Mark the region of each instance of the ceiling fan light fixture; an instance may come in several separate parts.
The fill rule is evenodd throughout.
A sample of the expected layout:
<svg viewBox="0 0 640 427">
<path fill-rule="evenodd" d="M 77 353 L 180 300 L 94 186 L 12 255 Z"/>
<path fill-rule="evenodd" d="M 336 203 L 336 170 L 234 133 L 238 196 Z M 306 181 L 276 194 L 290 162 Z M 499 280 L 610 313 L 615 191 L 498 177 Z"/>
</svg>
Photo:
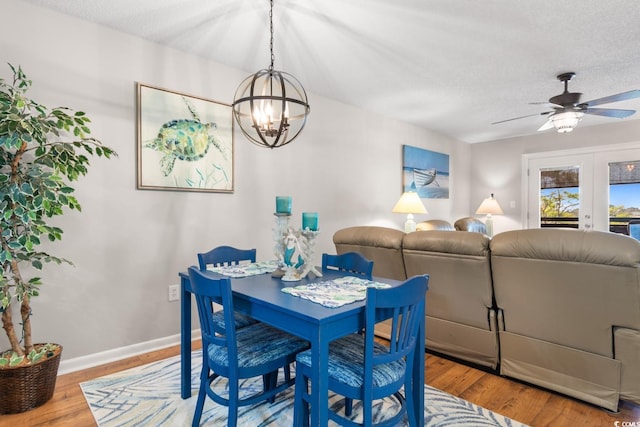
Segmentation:
<svg viewBox="0 0 640 427">
<path fill-rule="evenodd" d="M 564 111 L 566 112 L 557 113 L 552 116 L 551 120 L 558 133 L 565 133 L 573 131 L 573 130 L 581 119 L 584 113 L 572 111 Z"/>
<path fill-rule="evenodd" d="M 283 146 L 294 140 L 301 132 L 306 123 L 310 108 L 304 87 L 293 75 L 274 69 L 273 36 L 273 0 L 270 0 L 270 42 L 271 62 L 269 68 L 260 70 L 246 78 L 239 86 L 234 97 L 232 108 L 234 117 L 242 132 L 251 142 L 262 147 L 275 148 Z"/>
<path fill-rule="evenodd" d="M 535 116 L 547 116 L 547 120 L 537 131 L 544 131 L 555 127 L 558 133 L 567 133 L 572 131 L 585 114 L 606 117 L 622 119 L 632 115 L 637 111 L 628 109 L 594 108 L 595 106 L 634 99 L 640 98 L 640 90 L 632 90 L 625 92 L 607 96 L 585 102 L 581 102 L 582 93 L 574 92 L 569 92 L 568 86 L 568 82 L 575 76 L 575 72 L 568 72 L 556 76 L 564 85 L 564 92 L 549 99 L 548 104 L 551 104 L 552 110 L 498 121 L 491 124 L 498 124 Z"/>
</svg>

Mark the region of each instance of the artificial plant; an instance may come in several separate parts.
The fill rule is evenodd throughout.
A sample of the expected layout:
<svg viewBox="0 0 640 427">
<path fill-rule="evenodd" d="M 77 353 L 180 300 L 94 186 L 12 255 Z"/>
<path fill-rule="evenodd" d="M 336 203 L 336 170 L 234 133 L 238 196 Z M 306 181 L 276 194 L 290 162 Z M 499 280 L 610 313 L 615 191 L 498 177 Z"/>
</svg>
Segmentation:
<svg viewBox="0 0 640 427">
<path fill-rule="evenodd" d="M 51 349 L 45 345 L 42 350 L 37 351 L 32 340 L 31 315 L 31 299 L 39 294 L 42 280 L 32 274 L 42 269 L 44 263 L 53 262 L 59 264 L 72 262 L 39 250 L 43 238 L 53 242 L 61 239 L 63 232 L 61 228 L 50 224 L 51 218 L 63 214 L 65 208 L 81 211 L 81 206 L 73 195 L 74 189 L 70 186 L 71 182 L 86 174 L 90 156 L 109 158 L 117 153 L 90 136 L 89 119 L 84 112 L 59 107 L 50 109 L 28 98 L 26 93 L 32 84 L 21 69 L 9 64 L 13 74 L 12 83 L 0 78 L 0 262 L 2 266 L 2 276 L 0 280 L 0 310 L 2 314 L 2 324 L 11 347 L 0 359 L 0 367 L 34 362 Z M 13 308 L 19 304 L 20 327 L 16 328 Z"/>
</svg>

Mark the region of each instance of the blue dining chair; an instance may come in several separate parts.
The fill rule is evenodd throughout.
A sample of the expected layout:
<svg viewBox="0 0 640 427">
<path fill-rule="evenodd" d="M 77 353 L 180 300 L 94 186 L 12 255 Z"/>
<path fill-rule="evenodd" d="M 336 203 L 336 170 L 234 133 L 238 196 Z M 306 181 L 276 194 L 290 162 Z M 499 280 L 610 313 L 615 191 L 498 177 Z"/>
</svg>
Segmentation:
<svg viewBox="0 0 640 427">
<path fill-rule="evenodd" d="M 208 265 L 216 267 L 235 265 L 245 262 L 256 262 L 256 249 L 239 249 L 229 246 L 219 246 L 205 253 L 198 253 L 197 256 L 200 270 L 205 271 Z M 235 323 L 237 329 L 256 323 L 256 320 L 248 316 L 238 313 L 234 313 Z M 213 312 L 214 324 L 218 333 L 225 333 L 223 328 L 224 320 L 223 310 L 218 310 Z"/>
<path fill-rule="evenodd" d="M 195 296 L 199 316 L 202 341 L 202 366 L 199 391 L 192 426 L 199 426 L 205 400 L 207 396 L 217 403 L 228 407 L 228 426 L 237 426 L 238 407 L 254 404 L 264 400 L 273 401 L 277 394 L 294 384 L 294 379 L 286 380 L 277 385 L 277 375 L 280 367 L 286 368 L 295 360 L 296 354 L 309 348 L 309 342 L 262 323 L 257 323 L 236 330 L 233 315 L 233 300 L 230 278 L 213 278 L 195 267 L 189 267 L 189 274 L 192 291 Z M 263 391 L 241 398 L 239 392 L 241 379 L 263 376 Z M 224 335 L 217 334 L 212 313 L 212 303 L 222 302 L 224 314 Z M 217 394 L 210 384 L 219 377 L 226 377 L 228 381 L 228 397 Z"/>
<path fill-rule="evenodd" d="M 415 349 L 419 335 L 420 323 L 424 322 L 426 293 L 428 289 L 428 274 L 410 278 L 397 287 L 379 289 L 372 287 L 367 289 L 364 335 L 351 334 L 330 343 L 328 366 L 328 388 L 337 394 L 345 397 L 345 412 L 344 416 L 329 408 L 329 418 L 342 426 L 373 426 L 373 401 L 392 395 L 398 400 L 401 409 L 395 414 L 375 426 L 396 426 L 406 413 L 410 426 L 417 426 L 412 398 L 405 399 L 405 394 L 411 390 Z M 308 426 L 309 418 L 309 383 L 313 368 L 310 350 L 297 354 L 296 363 L 294 426 Z M 391 314 L 392 326 L 388 347 L 374 340 L 374 331 L 375 323 L 381 313 Z M 362 424 L 351 421 L 351 401 L 354 399 L 362 401 Z M 404 385 L 404 394 L 400 391 Z"/>
<path fill-rule="evenodd" d="M 338 255 L 332 255 L 323 253 L 322 258 L 322 269 L 334 269 L 351 273 L 362 276 L 368 280 L 372 280 L 373 263 L 358 252 L 348 252 Z"/>
</svg>

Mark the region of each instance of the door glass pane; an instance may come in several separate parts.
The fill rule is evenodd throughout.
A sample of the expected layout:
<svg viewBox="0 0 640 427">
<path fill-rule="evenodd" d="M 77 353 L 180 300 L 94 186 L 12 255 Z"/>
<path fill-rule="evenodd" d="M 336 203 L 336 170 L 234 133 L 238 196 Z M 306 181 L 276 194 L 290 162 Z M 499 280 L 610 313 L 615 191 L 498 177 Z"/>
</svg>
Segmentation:
<svg viewBox="0 0 640 427">
<path fill-rule="evenodd" d="M 619 233 L 628 234 L 628 221 L 640 219 L 640 161 L 626 161 L 622 162 L 609 163 L 609 225 L 610 231 Z"/>
<path fill-rule="evenodd" d="M 564 227 L 579 228 L 580 204 L 579 190 L 580 184 L 580 172 L 579 167 L 575 166 L 558 168 L 540 169 L 540 227 Z"/>
</svg>

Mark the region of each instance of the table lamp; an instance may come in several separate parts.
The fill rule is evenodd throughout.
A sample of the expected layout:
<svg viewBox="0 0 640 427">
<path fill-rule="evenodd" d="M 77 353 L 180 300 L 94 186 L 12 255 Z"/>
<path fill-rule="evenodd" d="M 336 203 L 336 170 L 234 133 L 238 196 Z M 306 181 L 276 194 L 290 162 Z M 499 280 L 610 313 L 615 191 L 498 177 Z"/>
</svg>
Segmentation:
<svg viewBox="0 0 640 427">
<path fill-rule="evenodd" d="M 485 222 L 487 233 L 491 238 L 493 235 L 493 224 L 492 215 L 500 215 L 504 213 L 494 196 L 492 192 L 490 197 L 483 200 L 483 201 L 476 211 L 476 214 L 486 214 L 486 218 Z"/>
<path fill-rule="evenodd" d="M 413 214 L 424 213 L 424 214 L 428 213 L 420 198 L 416 192 L 404 192 L 401 197 L 392 210 L 393 213 L 407 213 L 407 220 L 405 223 L 405 232 L 408 233 L 416 230 L 416 224 L 414 220 Z"/>
</svg>

